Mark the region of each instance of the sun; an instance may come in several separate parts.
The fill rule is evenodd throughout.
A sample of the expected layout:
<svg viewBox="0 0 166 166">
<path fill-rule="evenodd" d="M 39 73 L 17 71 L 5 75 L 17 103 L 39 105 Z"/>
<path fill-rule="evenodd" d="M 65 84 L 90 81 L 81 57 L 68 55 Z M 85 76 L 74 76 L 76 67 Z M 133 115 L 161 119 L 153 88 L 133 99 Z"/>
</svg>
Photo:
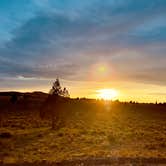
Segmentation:
<svg viewBox="0 0 166 166">
<path fill-rule="evenodd" d="M 98 92 L 97 96 L 98 98 L 106 100 L 111 100 L 115 99 L 118 95 L 118 92 L 116 90 L 112 89 L 99 89 L 101 90 L 97 90 L 97 94 Z"/>
</svg>

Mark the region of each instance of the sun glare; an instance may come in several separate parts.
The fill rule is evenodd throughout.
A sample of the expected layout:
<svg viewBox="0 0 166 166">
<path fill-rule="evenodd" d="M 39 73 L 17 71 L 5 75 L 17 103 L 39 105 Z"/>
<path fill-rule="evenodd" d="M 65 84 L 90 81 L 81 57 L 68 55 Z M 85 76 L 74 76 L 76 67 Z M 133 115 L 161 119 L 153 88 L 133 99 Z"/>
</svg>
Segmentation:
<svg viewBox="0 0 166 166">
<path fill-rule="evenodd" d="M 101 99 L 107 100 L 111 100 L 116 98 L 118 96 L 118 92 L 116 90 L 112 89 L 101 89 L 97 91 L 98 93 L 97 97 Z"/>
</svg>

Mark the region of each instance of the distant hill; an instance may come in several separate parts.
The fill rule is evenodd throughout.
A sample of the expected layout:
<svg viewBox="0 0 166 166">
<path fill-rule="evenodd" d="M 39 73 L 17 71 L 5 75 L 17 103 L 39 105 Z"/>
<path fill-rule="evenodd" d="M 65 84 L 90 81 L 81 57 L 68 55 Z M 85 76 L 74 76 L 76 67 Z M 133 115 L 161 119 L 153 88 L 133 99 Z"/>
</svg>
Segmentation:
<svg viewBox="0 0 166 166">
<path fill-rule="evenodd" d="M 32 96 L 41 96 L 39 97 L 43 96 L 47 96 L 49 94 L 42 92 L 38 91 L 32 92 L 22 92 L 12 91 L 8 91 L 6 92 L 0 92 L 0 96 L 13 96 L 11 95 L 15 94 L 19 96 L 27 95 Z"/>
<path fill-rule="evenodd" d="M 10 96 L 14 94 L 21 95 L 24 93 L 13 91 L 8 91 L 6 92 L 0 92 L 0 96 Z"/>
<path fill-rule="evenodd" d="M 42 102 L 47 98 L 48 94 L 46 93 L 41 92 L 37 91 L 33 92 L 21 92 L 13 91 L 9 91 L 7 92 L 0 92 L 0 106 L 3 105 L 8 104 L 8 101 L 9 103 L 11 97 L 14 95 L 16 95 L 18 98 L 19 103 L 21 102 L 19 101 L 25 102 L 25 100 L 30 103 L 35 103 L 33 104 L 37 103 L 36 104 L 40 102 Z"/>
</svg>

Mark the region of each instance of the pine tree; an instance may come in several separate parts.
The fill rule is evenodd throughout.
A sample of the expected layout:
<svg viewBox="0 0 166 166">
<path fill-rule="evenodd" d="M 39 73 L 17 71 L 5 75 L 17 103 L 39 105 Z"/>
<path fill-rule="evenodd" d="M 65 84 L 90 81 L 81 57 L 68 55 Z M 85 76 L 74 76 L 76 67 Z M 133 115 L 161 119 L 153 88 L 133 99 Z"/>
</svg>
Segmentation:
<svg viewBox="0 0 166 166">
<path fill-rule="evenodd" d="M 62 88 L 63 87 L 61 87 L 59 79 L 57 78 L 55 82 L 54 82 L 52 87 L 49 93 L 49 94 L 54 95 L 56 95 L 64 97 L 70 97 L 68 90 L 64 87 L 63 91 Z"/>
</svg>

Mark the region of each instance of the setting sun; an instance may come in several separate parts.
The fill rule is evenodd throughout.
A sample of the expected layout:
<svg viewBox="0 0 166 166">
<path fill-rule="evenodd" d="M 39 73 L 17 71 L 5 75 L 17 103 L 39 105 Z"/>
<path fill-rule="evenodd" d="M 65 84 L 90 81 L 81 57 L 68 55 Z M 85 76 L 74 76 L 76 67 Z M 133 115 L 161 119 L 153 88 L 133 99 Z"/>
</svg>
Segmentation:
<svg viewBox="0 0 166 166">
<path fill-rule="evenodd" d="M 98 92 L 98 96 L 97 94 L 98 98 L 100 98 L 106 100 L 110 100 L 114 99 L 118 96 L 118 92 L 116 90 L 112 89 L 101 89 L 96 92 Z"/>
</svg>

